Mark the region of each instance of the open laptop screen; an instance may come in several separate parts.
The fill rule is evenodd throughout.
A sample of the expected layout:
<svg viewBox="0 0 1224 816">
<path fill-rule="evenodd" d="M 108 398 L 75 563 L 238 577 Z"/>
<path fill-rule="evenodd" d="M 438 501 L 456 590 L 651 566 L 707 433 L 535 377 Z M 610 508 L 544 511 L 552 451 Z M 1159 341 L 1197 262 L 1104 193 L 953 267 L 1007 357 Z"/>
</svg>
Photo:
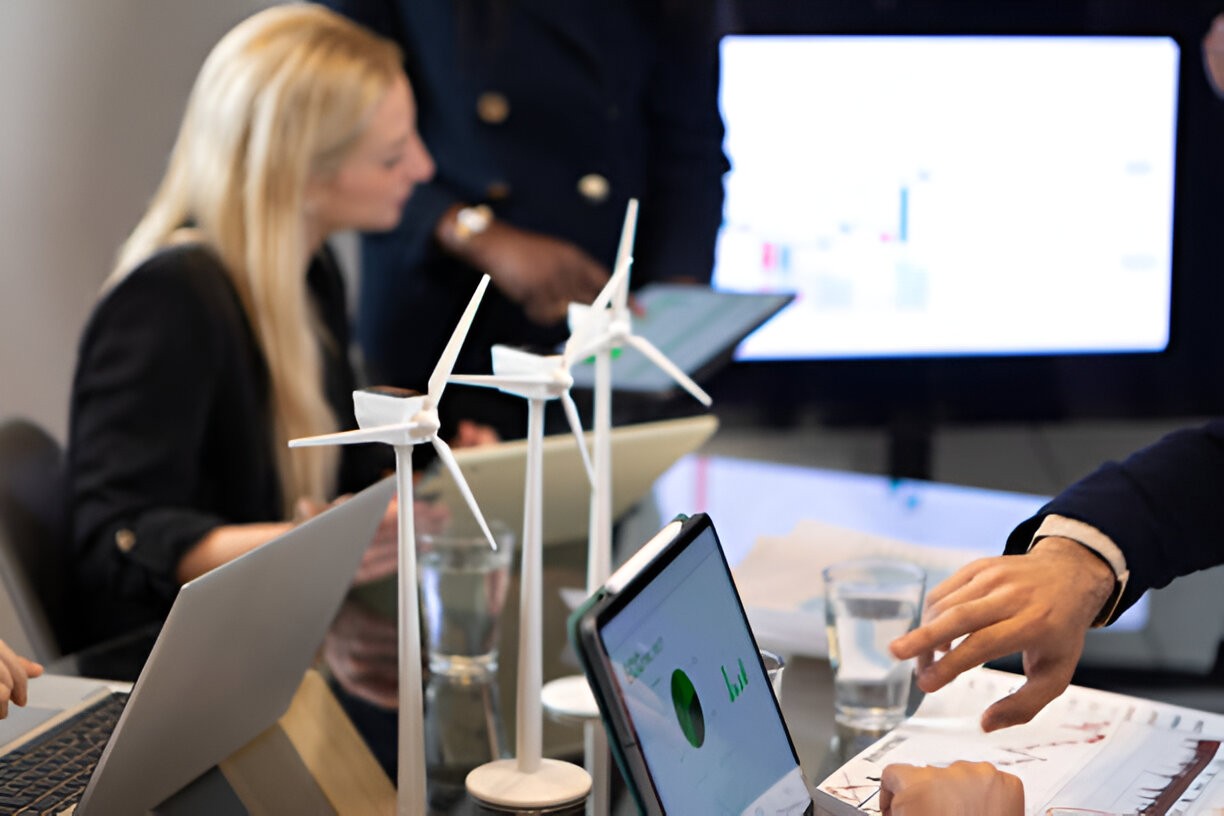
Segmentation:
<svg viewBox="0 0 1224 816">
<path fill-rule="evenodd" d="M 779 805 L 801 813 L 809 801 L 799 765 L 714 532 L 707 520 L 691 542 L 639 589 L 626 587 L 631 596 L 598 630 L 660 802 L 667 813 L 754 813 L 758 806 L 775 813 Z"/>
</svg>

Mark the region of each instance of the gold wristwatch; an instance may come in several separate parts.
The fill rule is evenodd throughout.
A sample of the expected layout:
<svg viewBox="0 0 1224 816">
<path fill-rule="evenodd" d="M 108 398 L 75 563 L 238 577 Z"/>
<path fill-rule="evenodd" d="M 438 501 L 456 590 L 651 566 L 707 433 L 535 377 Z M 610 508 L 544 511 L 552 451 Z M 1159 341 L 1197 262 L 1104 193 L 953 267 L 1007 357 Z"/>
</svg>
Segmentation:
<svg viewBox="0 0 1224 816">
<path fill-rule="evenodd" d="M 485 204 L 465 206 L 458 210 L 455 216 L 453 231 L 454 240 L 460 244 L 465 243 L 488 229 L 494 217 L 491 207 Z"/>
</svg>

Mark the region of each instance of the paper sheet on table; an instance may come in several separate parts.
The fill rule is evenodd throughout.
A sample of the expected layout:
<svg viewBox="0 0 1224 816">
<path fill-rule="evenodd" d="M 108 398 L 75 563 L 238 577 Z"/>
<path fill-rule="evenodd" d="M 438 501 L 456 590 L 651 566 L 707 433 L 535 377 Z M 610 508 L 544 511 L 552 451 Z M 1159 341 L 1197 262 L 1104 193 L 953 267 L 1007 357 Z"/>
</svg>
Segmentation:
<svg viewBox="0 0 1224 816">
<path fill-rule="evenodd" d="M 1076 808 L 1075 814 L 1131 814 L 1195 816 L 1224 813 L 1224 760 L 1219 751 L 1224 734 L 1224 716 L 1127 696 L 1072 686 L 1028 724 L 986 734 L 978 727 L 978 716 L 985 707 L 1024 681 L 1017 675 L 980 668 L 964 674 L 939 692 L 926 696 L 915 716 L 854 758 L 820 784 L 818 789 L 869 814 L 879 814 L 878 781 L 884 766 L 895 762 L 925 765 L 946 765 L 958 760 L 987 761 L 1019 777 L 1024 784 L 1026 815 L 1044 816 L 1050 808 Z"/>
<path fill-rule="evenodd" d="M 893 558 L 912 562 L 927 569 L 927 589 L 934 586 L 961 566 L 983 555 L 979 552 L 925 546 L 809 520 L 799 522 L 786 536 L 760 536 L 748 554 L 733 569 L 735 582 L 759 645 L 764 648 L 790 655 L 827 656 L 827 641 L 824 617 L 822 569 L 828 565 L 847 559 L 869 557 Z"/>
</svg>

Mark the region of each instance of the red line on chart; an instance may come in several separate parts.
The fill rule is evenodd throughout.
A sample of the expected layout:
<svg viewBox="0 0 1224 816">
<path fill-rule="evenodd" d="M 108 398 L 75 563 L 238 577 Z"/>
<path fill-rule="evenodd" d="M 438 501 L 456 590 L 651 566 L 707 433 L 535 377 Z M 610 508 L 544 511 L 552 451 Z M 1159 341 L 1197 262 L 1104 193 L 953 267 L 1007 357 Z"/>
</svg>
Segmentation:
<svg viewBox="0 0 1224 816">
<path fill-rule="evenodd" d="M 1179 800 L 1192 783 L 1214 758 L 1221 744 L 1219 740 L 1196 740 L 1193 757 L 1186 763 L 1178 773 L 1172 776 L 1169 783 L 1155 798 L 1151 803 L 1137 813 L 1141 816 L 1164 816 Z"/>
</svg>

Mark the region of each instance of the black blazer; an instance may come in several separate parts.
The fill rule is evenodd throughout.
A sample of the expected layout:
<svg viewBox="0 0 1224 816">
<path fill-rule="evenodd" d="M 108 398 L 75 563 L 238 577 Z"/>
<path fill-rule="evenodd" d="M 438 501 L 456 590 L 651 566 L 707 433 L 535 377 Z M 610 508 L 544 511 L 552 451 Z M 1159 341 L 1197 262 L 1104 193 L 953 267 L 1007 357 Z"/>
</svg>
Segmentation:
<svg viewBox="0 0 1224 816">
<path fill-rule="evenodd" d="M 1045 515 L 1056 514 L 1086 522 L 1109 536 L 1124 553 L 1131 577 L 1113 619 L 1137 600 L 1147 589 L 1165 586 L 1176 577 L 1224 563 L 1224 420 L 1214 420 L 1199 428 L 1179 430 L 1119 462 L 1104 463 L 1098 470 L 1067 488 L 1009 535 L 1007 553 L 1024 553 Z"/>
<path fill-rule="evenodd" d="M 164 250 L 131 273 L 97 304 L 82 336 L 71 399 L 68 459 L 72 528 L 70 560 L 88 640 L 106 638 L 164 618 L 178 590 L 173 571 L 184 552 L 217 525 L 283 520 L 281 485 L 275 466 L 267 368 L 236 293 L 216 256 L 197 245 Z M 356 427 L 351 394 L 356 382 L 346 354 L 348 340 L 342 279 L 329 253 L 324 252 L 311 265 L 308 281 L 322 321 L 335 342 L 324 344 L 328 396 L 342 428 Z M 341 491 L 348 493 L 381 475 L 389 454 L 375 446 L 358 446 L 342 451 Z"/>
</svg>

